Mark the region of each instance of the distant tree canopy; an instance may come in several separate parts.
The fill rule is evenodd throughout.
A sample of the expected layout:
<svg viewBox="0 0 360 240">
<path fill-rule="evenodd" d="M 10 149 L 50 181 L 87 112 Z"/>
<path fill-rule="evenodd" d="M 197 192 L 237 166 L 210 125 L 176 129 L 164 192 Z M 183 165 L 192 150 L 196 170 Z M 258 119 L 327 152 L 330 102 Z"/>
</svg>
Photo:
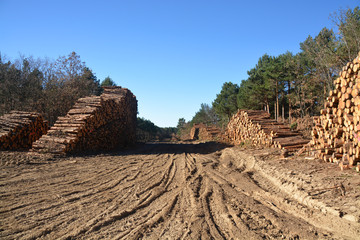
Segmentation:
<svg viewBox="0 0 360 240">
<path fill-rule="evenodd" d="M 189 129 L 192 123 L 208 122 L 217 123 L 225 123 L 239 109 L 262 109 L 268 111 L 275 118 L 287 118 L 318 114 L 329 92 L 333 87 L 333 81 L 345 64 L 355 58 L 360 51 L 360 8 L 356 7 L 353 9 L 341 10 L 332 16 L 336 29 L 323 28 L 315 37 L 309 36 L 300 44 L 300 52 L 295 54 L 288 52 L 275 56 L 265 54 L 260 57 L 256 65 L 248 71 L 248 78 L 241 81 L 240 84 L 225 82 L 213 102 L 211 107 L 203 103 L 191 121 L 187 122 L 181 117 L 176 128 L 162 129 L 162 132 Z M 31 57 L 21 57 L 13 62 L 6 60 L 0 53 L 0 115 L 13 110 L 36 111 L 43 114 L 52 125 L 58 117 L 66 114 L 78 98 L 101 93 L 101 89 L 99 81 L 93 72 L 86 65 L 74 51 L 67 56 L 63 56 L 54 61 L 46 59 L 35 59 Z M 141 118 L 138 123 L 140 127 L 150 132 L 159 132 L 155 126 Z M 114 81 L 108 76 L 101 82 L 101 86 L 115 86 Z"/>
<path fill-rule="evenodd" d="M 353 56 L 357 54 L 360 50 L 360 10 L 359 6 L 353 9 L 341 10 L 334 14 L 332 17 L 334 23 L 338 29 L 338 31 L 335 35 L 336 37 L 335 42 L 336 42 L 338 61 L 341 61 L 341 64 L 344 65 L 349 61 L 353 60 Z"/>
<path fill-rule="evenodd" d="M 275 119 L 281 118 L 301 117 L 305 115 L 313 115 L 318 114 L 330 90 L 333 89 L 333 82 L 342 68 L 348 61 L 352 61 L 360 51 L 360 7 L 352 9 L 342 10 L 333 16 L 333 20 L 337 28 L 337 33 L 330 29 L 323 28 L 316 37 L 310 36 L 299 44 L 301 51 L 295 55 L 290 52 L 287 52 L 278 56 L 269 56 L 267 53 L 260 57 L 256 66 L 248 71 L 248 78 L 241 81 L 240 86 L 230 82 L 225 83 L 213 103 L 214 109 L 221 119 L 228 118 L 238 109 L 260 109 L 268 111 Z"/>
<path fill-rule="evenodd" d="M 218 120 L 219 122 L 218 116 L 215 112 L 214 108 L 205 103 L 203 103 L 200 108 L 198 112 L 195 113 L 195 115 L 190 122 L 193 124 L 205 123 L 206 124 L 217 124 Z"/>
<path fill-rule="evenodd" d="M 102 81 L 100 85 L 102 86 L 100 87 L 109 86 L 116 86 L 116 84 L 109 76 L 107 77 Z"/>
<path fill-rule="evenodd" d="M 228 121 L 232 115 L 236 112 L 238 108 L 237 101 L 237 97 L 239 90 L 239 86 L 230 82 L 225 82 L 222 87 L 220 94 L 217 94 L 217 96 L 212 105 L 215 111 L 221 118 L 226 118 Z"/>
<path fill-rule="evenodd" d="M 36 111 L 42 114 L 52 125 L 58 117 L 66 114 L 78 98 L 100 93 L 100 88 L 99 81 L 91 70 L 80 60 L 80 56 L 73 52 L 67 56 L 59 57 L 56 61 L 52 62 L 46 59 L 44 60 L 38 59 L 36 60 L 32 57 L 25 58 L 21 57 L 14 62 L 6 61 L 0 55 L 0 115 L 4 114 L 12 110 Z"/>
<path fill-rule="evenodd" d="M 177 129 L 179 129 L 183 128 L 186 123 L 186 122 L 185 118 L 179 118 L 177 126 Z"/>
<path fill-rule="evenodd" d="M 140 118 L 138 117 L 137 119 L 138 137 L 139 140 L 145 141 L 162 140 L 171 138 L 173 134 L 177 133 L 177 128 L 170 128 L 172 127 L 165 128 L 161 128 L 157 126 L 152 122 L 151 121 L 144 118 Z"/>
<path fill-rule="evenodd" d="M 177 135 L 181 137 L 179 138 L 186 139 L 190 136 L 189 135 L 190 131 L 194 124 L 205 123 L 203 124 L 210 125 L 215 125 L 219 124 L 219 117 L 215 111 L 213 107 L 212 107 L 207 104 L 203 103 L 200 107 L 199 111 L 196 112 L 194 117 L 188 122 L 186 122 L 185 118 L 181 118 L 178 120 L 177 129 Z"/>
<path fill-rule="evenodd" d="M 301 117 L 308 115 L 318 115 L 329 92 L 333 87 L 333 81 L 346 63 L 353 60 L 360 51 L 360 7 L 352 9 L 342 10 L 332 16 L 336 29 L 336 33 L 333 29 L 324 28 L 314 37 L 310 36 L 300 43 L 300 52 L 295 55 L 288 51 L 277 56 L 264 55 L 260 57 L 256 65 L 248 71 L 248 78 L 241 81 L 240 85 L 226 81 L 212 103 L 211 109 L 207 104 L 202 104 L 200 110 L 196 112 L 192 120 L 187 123 L 184 118 L 179 119 L 178 131 L 183 133 L 190 130 L 193 123 L 212 122 L 223 127 L 233 114 L 239 109 L 267 110 L 276 119 L 284 118 Z"/>
<path fill-rule="evenodd" d="M 137 121 L 137 127 L 142 130 L 147 132 L 155 136 L 156 134 L 156 133 L 161 129 L 157 126 L 152 122 L 151 121 L 144 118 L 139 118 L 138 116 Z"/>
<path fill-rule="evenodd" d="M 190 130 L 192 126 L 191 122 L 186 122 L 185 118 L 179 118 L 178 123 L 176 128 L 177 130 L 177 132 L 176 132 L 178 136 L 183 139 L 187 138 L 187 134 L 188 136 L 190 132 Z"/>
</svg>

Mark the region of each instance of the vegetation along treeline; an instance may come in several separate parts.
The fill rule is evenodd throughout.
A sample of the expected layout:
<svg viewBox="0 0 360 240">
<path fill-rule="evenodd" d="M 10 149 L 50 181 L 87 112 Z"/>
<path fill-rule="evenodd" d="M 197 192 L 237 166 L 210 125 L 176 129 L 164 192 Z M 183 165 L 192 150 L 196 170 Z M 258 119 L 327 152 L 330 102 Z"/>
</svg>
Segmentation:
<svg viewBox="0 0 360 240">
<path fill-rule="evenodd" d="M 360 9 L 357 7 L 353 9 L 341 10 L 331 16 L 334 24 L 334 29 L 323 28 L 316 37 L 309 37 L 300 43 L 300 52 L 296 54 L 289 52 L 275 56 L 265 54 L 259 58 L 258 63 L 248 71 L 248 78 L 241 81 L 240 86 L 236 83 L 224 82 L 221 91 L 211 105 L 202 104 L 199 110 L 190 121 L 186 122 L 184 118 L 179 119 L 177 130 L 180 135 L 184 132 L 188 132 L 193 124 L 201 122 L 220 126 L 224 126 L 232 115 L 239 109 L 262 109 L 271 113 L 274 118 L 288 119 L 318 114 L 329 92 L 333 87 L 333 81 L 337 76 L 341 68 L 355 57 L 360 50 Z M 105 78 L 101 83 L 90 68 L 84 64 L 77 53 L 73 52 L 67 56 L 63 56 L 54 61 L 47 59 L 36 59 L 22 56 L 13 62 L 7 60 L 0 54 L 0 116 L 13 110 L 35 111 L 41 113 L 52 125 L 58 117 L 66 114 L 78 98 L 94 94 L 101 95 L 101 85 L 114 86 L 115 84 L 110 77 Z M 160 129 L 147 119 L 138 119 L 139 129 L 148 132 L 150 137 L 168 136 L 176 131 L 176 128 Z"/>
<path fill-rule="evenodd" d="M 220 92 L 210 107 L 204 103 L 191 121 L 185 122 L 183 118 L 179 119 L 178 126 L 180 130 L 186 132 L 195 123 L 216 121 L 219 126 L 224 126 L 237 109 L 267 110 L 276 119 L 290 119 L 300 117 L 318 115 L 330 90 L 334 88 L 333 83 L 342 67 L 354 59 L 360 50 L 360 10 L 358 6 L 353 9 L 341 10 L 330 16 L 334 24 L 334 29 L 323 28 L 316 37 L 309 37 L 300 43 L 300 52 L 294 55 L 290 51 L 275 57 L 265 54 L 260 58 L 254 68 L 248 71 L 248 78 L 241 81 L 240 85 L 229 82 L 224 83 Z"/>
<path fill-rule="evenodd" d="M 0 55 L 0 116 L 13 110 L 34 111 L 41 113 L 47 119 L 51 125 L 55 122 L 58 116 L 62 116 L 66 114 L 74 104 L 77 99 L 85 96 L 101 94 L 101 85 L 116 85 L 108 76 L 101 84 L 91 69 L 87 67 L 85 63 L 81 61 L 80 56 L 73 52 L 67 56 L 63 56 L 54 61 L 47 59 L 35 59 L 32 57 L 26 57 L 21 56 L 13 62 L 7 61 Z"/>
<path fill-rule="evenodd" d="M 90 68 L 81 60 L 79 55 L 73 52 L 67 56 L 63 56 L 54 61 L 47 59 L 35 59 L 32 57 L 25 57 L 21 56 L 13 62 L 7 60 L 0 53 L 0 116 L 13 110 L 34 111 L 41 113 L 52 126 L 58 117 L 65 115 L 79 98 L 92 95 L 100 95 L 102 91 L 101 86 L 116 86 L 115 82 L 108 76 L 101 83 Z M 170 138 L 172 134 L 176 132 L 176 128 L 161 128 L 156 126 L 150 121 L 143 118 L 138 118 L 137 124 L 140 131 L 140 136 L 147 140 Z"/>
<path fill-rule="evenodd" d="M 176 134 L 177 130 L 177 128 L 173 127 L 169 127 L 163 128 L 156 126 L 154 123 L 147 119 L 138 117 L 137 120 L 137 140 L 141 142 L 144 142 L 156 140 L 160 141 L 171 140 L 174 135 Z"/>
</svg>

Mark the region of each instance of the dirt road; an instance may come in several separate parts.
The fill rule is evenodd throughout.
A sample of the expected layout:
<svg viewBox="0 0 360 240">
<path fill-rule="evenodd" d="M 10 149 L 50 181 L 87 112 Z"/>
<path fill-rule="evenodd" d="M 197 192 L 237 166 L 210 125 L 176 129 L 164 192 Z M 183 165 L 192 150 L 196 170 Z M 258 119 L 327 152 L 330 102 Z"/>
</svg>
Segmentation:
<svg viewBox="0 0 360 240">
<path fill-rule="evenodd" d="M 300 181 L 307 181 L 305 176 L 295 178 L 288 173 L 289 177 L 279 178 L 260 156 L 271 156 L 270 152 L 258 151 L 258 157 L 251 156 L 248 152 L 233 148 L 227 148 L 211 143 L 203 144 L 148 144 L 126 152 L 56 159 L 38 160 L 34 157 L 29 157 L 24 164 L 1 165 L 0 192 L 0 239 L 193 239 L 359 239 L 360 233 L 359 223 L 355 213 L 344 218 L 344 213 L 338 213 L 315 197 L 301 197 L 305 189 L 293 188 Z M 2 156 L 2 163 L 6 162 L 6 157 Z M 277 179 L 283 179 L 278 184 Z"/>
</svg>

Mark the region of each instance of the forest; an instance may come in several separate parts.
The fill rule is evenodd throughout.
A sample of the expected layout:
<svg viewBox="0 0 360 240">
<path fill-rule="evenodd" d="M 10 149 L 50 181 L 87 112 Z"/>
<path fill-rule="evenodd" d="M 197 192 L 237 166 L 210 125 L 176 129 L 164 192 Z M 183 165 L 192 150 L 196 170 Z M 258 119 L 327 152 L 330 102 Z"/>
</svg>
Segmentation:
<svg viewBox="0 0 360 240">
<path fill-rule="evenodd" d="M 248 77 L 239 83 L 225 82 L 211 105 L 203 103 L 190 121 L 180 118 L 177 127 L 178 134 L 187 130 L 195 123 L 205 123 L 224 127 L 232 115 L 239 109 L 251 109 L 268 111 L 273 118 L 287 120 L 291 123 L 292 119 L 307 116 L 318 115 L 330 90 L 333 89 L 333 82 L 344 65 L 355 57 L 360 50 L 360 7 L 352 9 L 340 10 L 330 16 L 334 25 L 333 29 L 323 28 L 315 37 L 309 36 L 300 44 L 300 51 L 295 54 L 288 51 L 277 56 L 273 56 L 266 54 L 260 57 L 256 65 L 247 71 Z M 100 82 L 92 70 L 82 61 L 77 53 L 73 52 L 66 56 L 62 56 L 55 60 L 41 59 L 21 56 L 12 62 L 0 54 L 0 116 L 13 110 L 34 111 L 41 113 L 49 122 L 50 126 L 54 123 L 58 116 L 65 115 L 78 98 L 101 93 L 101 85 L 116 85 L 109 76 Z M 162 135 L 168 136 L 177 130 L 174 128 L 162 129 L 154 125 L 150 120 L 139 118 L 138 125 L 140 129 L 149 132 L 152 137 Z"/>
<path fill-rule="evenodd" d="M 13 62 L 7 61 L 0 55 L 0 116 L 13 110 L 30 111 L 40 112 L 52 127 L 56 120 L 59 116 L 64 116 L 79 98 L 92 95 L 100 95 L 102 91 L 101 86 L 116 86 L 115 82 L 108 76 L 100 82 L 100 81 L 89 67 L 87 67 L 85 62 L 82 62 L 80 57 L 77 53 L 73 52 L 66 56 L 62 56 L 54 61 L 47 59 L 36 59 L 32 57 L 27 57 L 21 56 Z M 143 140 L 170 138 L 172 134 L 176 132 L 176 128 L 161 128 L 157 126 L 149 120 L 142 118 L 137 118 L 137 126 L 139 130 L 139 136 Z"/>
<path fill-rule="evenodd" d="M 32 57 L 21 57 L 13 62 L 7 61 L 0 54 L 0 116 L 13 110 L 32 111 L 40 113 L 48 120 L 50 125 L 56 121 L 57 117 L 65 115 L 70 109 L 78 98 L 93 95 L 99 95 L 101 92 L 100 82 L 96 77 L 90 68 L 87 67 L 85 63 L 81 61 L 80 56 L 73 52 L 67 56 L 63 56 L 54 61 L 47 59 L 35 59 Z"/>
<path fill-rule="evenodd" d="M 288 51 L 277 56 L 264 55 L 260 57 L 256 65 L 251 69 L 247 71 L 248 78 L 241 81 L 240 84 L 229 82 L 224 83 L 220 92 L 210 106 L 202 103 L 199 110 L 189 122 L 180 117 L 178 124 L 179 129 L 187 130 L 195 123 L 216 123 L 223 128 L 232 115 L 239 109 L 264 110 L 269 112 L 273 118 L 278 120 L 282 119 L 287 120 L 291 123 L 292 119 L 307 116 L 319 115 L 328 94 L 334 87 L 333 83 L 343 66 L 348 62 L 355 58 L 360 50 L 360 7 L 353 8 L 355 9 L 340 10 L 330 16 L 334 25 L 334 29 L 323 28 L 315 37 L 309 36 L 300 44 L 300 50 L 296 55 Z"/>
</svg>

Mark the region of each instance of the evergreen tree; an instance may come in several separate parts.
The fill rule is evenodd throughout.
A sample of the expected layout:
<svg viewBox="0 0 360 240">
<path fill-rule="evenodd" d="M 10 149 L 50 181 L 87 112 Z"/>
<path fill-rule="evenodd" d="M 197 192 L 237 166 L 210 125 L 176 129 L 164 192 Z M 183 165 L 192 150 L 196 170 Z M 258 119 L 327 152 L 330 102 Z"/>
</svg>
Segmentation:
<svg viewBox="0 0 360 240">
<path fill-rule="evenodd" d="M 265 74 L 266 69 L 271 61 L 271 57 L 265 53 L 258 61 L 257 65 L 252 69 L 248 71 L 249 78 L 247 80 L 243 80 L 240 86 L 239 92 L 237 98 L 237 103 L 239 108 L 248 109 L 253 109 L 257 110 L 264 109 L 269 111 L 269 104 L 271 99 L 273 95 L 271 82 L 270 82 L 268 77 Z"/>
<path fill-rule="evenodd" d="M 190 122 L 192 123 L 190 124 L 197 124 L 201 123 L 210 124 L 216 125 L 217 124 L 219 120 L 217 115 L 214 110 L 212 106 L 211 108 L 208 104 L 203 103 L 200 108 L 198 112 L 195 113 L 195 115 Z"/>
<path fill-rule="evenodd" d="M 238 108 L 237 101 L 237 97 L 239 90 L 239 86 L 230 82 L 225 82 L 222 87 L 220 94 L 217 94 L 217 96 L 212 105 L 215 111 L 219 116 L 228 121 L 231 117 L 237 110 Z"/>
<path fill-rule="evenodd" d="M 107 77 L 102 81 L 100 85 L 102 86 L 100 87 L 109 86 L 116 86 L 115 82 L 108 76 L 109 77 Z"/>
<path fill-rule="evenodd" d="M 353 9 L 341 10 L 336 13 L 332 15 L 333 21 L 338 29 L 337 50 L 337 56 L 339 60 L 341 60 L 340 66 L 344 65 L 348 62 L 353 60 L 360 51 L 360 7 L 358 6 Z"/>
</svg>

